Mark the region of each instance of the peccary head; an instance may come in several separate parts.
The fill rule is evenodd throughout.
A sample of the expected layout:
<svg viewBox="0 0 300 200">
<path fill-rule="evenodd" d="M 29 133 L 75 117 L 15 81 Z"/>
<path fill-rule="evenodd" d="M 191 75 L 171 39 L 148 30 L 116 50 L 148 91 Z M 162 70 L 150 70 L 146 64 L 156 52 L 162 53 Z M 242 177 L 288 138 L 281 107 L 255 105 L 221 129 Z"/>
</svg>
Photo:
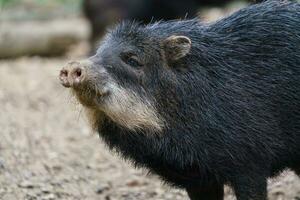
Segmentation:
<svg viewBox="0 0 300 200">
<path fill-rule="evenodd" d="M 188 67 L 186 61 L 192 48 L 193 42 L 184 32 L 176 28 L 175 24 L 185 23 L 183 22 L 174 22 L 169 24 L 154 24 L 147 26 L 142 26 L 137 24 L 123 23 L 113 30 L 108 33 L 102 42 L 95 56 L 84 61 L 76 62 L 71 62 L 61 71 L 60 78 L 63 85 L 67 87 L 71 87 L 79 101 L 89 111 L 94 128 L 99 128 L 102 118 L 108 118 L 122 127 L 132 130 L 147 130 L 153 132 L 161 132 L 168 124 L 168 120 L 177 113 L 180 106 L 177 100 L 180 95 L 175 91 L 179 88 L 182 81 L 179 81 L 180 77 L 184 71 Z M 181 24 L 180 26 L 182 30 L 189 28 Z"/>
</svg>

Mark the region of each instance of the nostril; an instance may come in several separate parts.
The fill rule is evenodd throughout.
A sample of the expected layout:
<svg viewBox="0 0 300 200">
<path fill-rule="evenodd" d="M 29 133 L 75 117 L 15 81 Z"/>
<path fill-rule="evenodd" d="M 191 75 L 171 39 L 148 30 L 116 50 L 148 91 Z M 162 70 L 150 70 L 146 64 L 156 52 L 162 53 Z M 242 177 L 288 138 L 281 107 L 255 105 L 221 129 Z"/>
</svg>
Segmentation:
<svg viewBox="0 0 300 200">
<path fill-rule="evenodd" d="M 68 75 L 68 71 L 66 70 L 61 70 L 60 73 L 60 77 L 67 77 Z"/>
<path fill-rule="evenodd" d="M 76 78 L 77 77 L 81 77 L 82 73 L 82 70 L 79 68 L 78 67 L 75 71 Z"/>
<path fill-rule="evenodd" d="M 68 70 L 64 69 L 63 68 L 60 72 L 59 77 L 60 80 L 62 85 L 66 87 L 70 87 L 70 82 L 68 80 L 68 74 L 69 74 Z"/>
<path fill-rule="evenodd" d="M 77 67 L 78 68 L 74 68 L 69 76 L 71 75 L 73 83 L 74 84 L 78 84 L 82 82 L 84 78 L 84 69 Z"/>
</svg>

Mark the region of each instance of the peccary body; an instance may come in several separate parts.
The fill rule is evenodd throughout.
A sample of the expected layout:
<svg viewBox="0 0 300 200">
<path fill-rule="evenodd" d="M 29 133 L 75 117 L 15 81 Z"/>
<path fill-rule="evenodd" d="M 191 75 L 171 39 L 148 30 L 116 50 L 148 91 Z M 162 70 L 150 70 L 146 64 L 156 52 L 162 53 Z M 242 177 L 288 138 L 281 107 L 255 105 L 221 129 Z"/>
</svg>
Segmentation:
<svg viewBox="0 0 300 200">
<path fill-rule="evenodd" d="M 226 18 L 211 24 L 203 24 L 196 20 L 161 22 L 145 26 L 132 23 L 123 23 L 105 37 L 96 55 L 90 58 L 88 62 L 71 62 L 61 73 L 62 83 L 68 87 L 72 87 L 80 102 L 85 106 L 93 126 L 111 149 L 116 151 L 139 167 L 144 167 L 157 174 L 167 183 L 186 189 L 191 199 L 201 199 L 210 200 L 223 199 L 223 187 L 225 183 L 233 188 L 238 200 L 266 200 L 266 180 L 287 168 L 300 174 L 300 4 L 284 1 L 268 1 L 241 10 Z M 75 69 L 76 78 L 70 76 Z"/>
</svg>

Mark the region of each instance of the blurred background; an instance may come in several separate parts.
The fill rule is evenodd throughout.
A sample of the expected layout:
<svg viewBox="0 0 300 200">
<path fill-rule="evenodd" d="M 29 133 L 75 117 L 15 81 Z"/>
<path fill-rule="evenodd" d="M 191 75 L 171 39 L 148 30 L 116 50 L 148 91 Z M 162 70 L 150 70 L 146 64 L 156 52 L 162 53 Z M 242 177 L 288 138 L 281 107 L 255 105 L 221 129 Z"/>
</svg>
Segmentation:
<svg viewBox="0 0 300 200">
<path fill-rule="evenodd" d="M 243 7 L 257 2 L 249 0 L 239 0 L 235 1 L 225 0 L 155 0 L 0 0 L 0 147 L 0 199 L 8 200 L 25 199 L 60 199 L 141 200 L 178 200 L 187 199 L 185 192 L 171 188 L 162 184 L 155 176 L 147 176 L 145 171 L 135 169 L 129 164 L 107 150 L 96 134 L 92 133 L 87 124 L 82 109 L 68 92 L 60 85 L 57 77 L 60 69 L 70 60 L 83 58 L 93 54 L 106 29 L 123 19 L 135 20 L 144 23 L 158 20 L 179 19 L 197 17 L 206 22 L 211 22 L 219 19 Z M 271 200 L 300 200 L 300 181 L 292 172 L 286 171 L 280 177 L 270 181 L 269 188 L 269 195 Z M 233 199 L 232 191 L 226 188 L 226 200 Z"/>
</svg>

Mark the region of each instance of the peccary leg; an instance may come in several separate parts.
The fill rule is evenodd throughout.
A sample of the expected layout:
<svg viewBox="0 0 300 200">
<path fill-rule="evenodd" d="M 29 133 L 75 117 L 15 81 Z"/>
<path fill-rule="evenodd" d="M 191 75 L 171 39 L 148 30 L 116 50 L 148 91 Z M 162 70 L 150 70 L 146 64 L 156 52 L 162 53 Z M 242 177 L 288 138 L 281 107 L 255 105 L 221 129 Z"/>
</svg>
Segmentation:
<svg viewBox="0 0 300 200">
<path fill-rule="evenodd" d="M 233 185 L 232 185 L 236 195 L 237 199 L 238 200 L 267 200 L 267 179 L 263 175 L 261 176 L 254 176 L 244 177 L 240 176 Z"/>
<path fill-rule="evenodd" d="M 188 188 L 187 190 L 188 196 L 189 196 L 191 200 L 223 200 L 224 196 L 224 189 L 223 185 L 220 185 L 216 186 L 208 188 L 199 188 L 201 189 L 194 187 L 196 188 Z"/>
</svg>

